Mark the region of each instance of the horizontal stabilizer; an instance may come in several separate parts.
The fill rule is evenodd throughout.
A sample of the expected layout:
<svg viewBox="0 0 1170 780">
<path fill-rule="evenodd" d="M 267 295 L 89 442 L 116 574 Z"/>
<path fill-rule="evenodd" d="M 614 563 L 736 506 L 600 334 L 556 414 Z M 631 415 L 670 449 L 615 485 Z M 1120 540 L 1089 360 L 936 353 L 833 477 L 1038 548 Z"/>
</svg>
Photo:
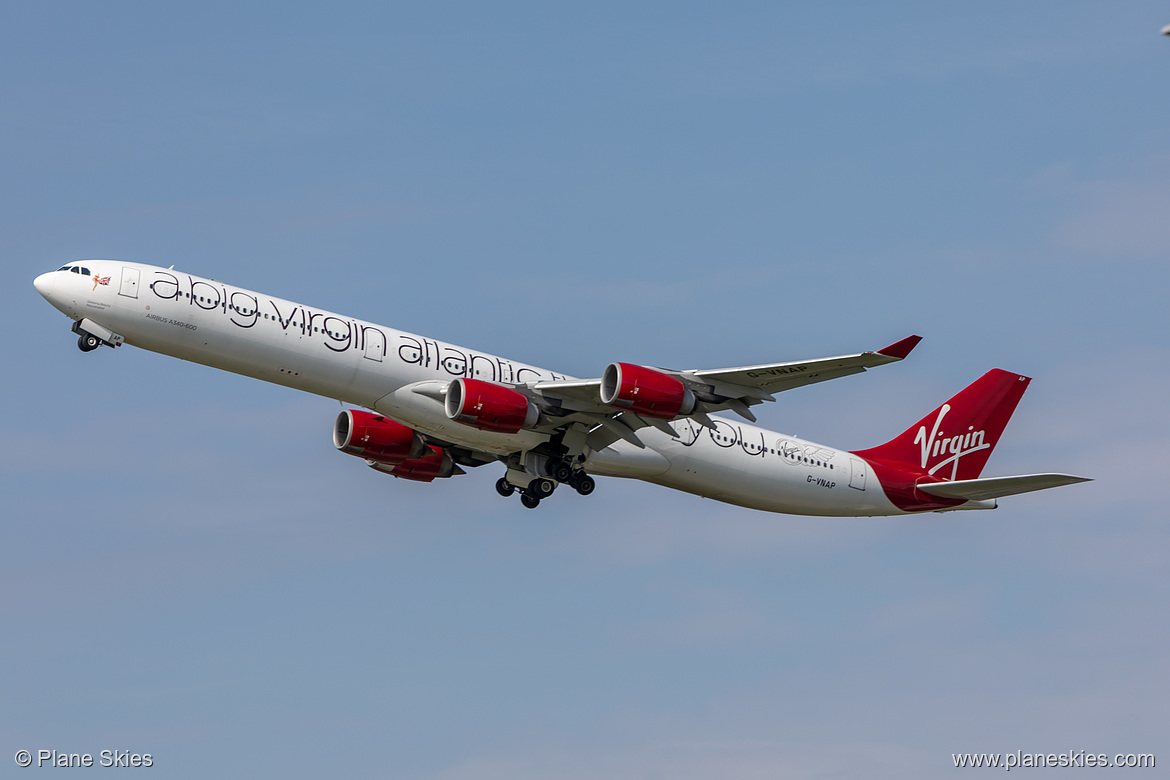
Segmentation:
<svg viewBox="0 0 1170 780">
<path fill-rule="evenodd" d="M 1091 479 L 1067 474 L 1034 474 L 1025 475 L 922 484 L 917 484 L 917 490 L 935 496 L 945 498 L 973 500 L 986 500 L 1082 482 L 1092 481 Z"/>
</svg>

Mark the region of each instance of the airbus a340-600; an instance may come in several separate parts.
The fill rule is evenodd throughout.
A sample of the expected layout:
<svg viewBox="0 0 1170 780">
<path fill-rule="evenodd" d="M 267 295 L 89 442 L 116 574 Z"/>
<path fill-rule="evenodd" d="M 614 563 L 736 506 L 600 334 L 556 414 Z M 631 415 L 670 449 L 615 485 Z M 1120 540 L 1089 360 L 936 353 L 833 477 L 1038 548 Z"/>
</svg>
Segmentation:
<svg viewBox="0 0 1170 780">
<path fill-rule="evenodd" d="M 772 512 L 829 516 L 870 516 L 995 507 L 1000 497 L 1084 481 L 1082 477 L 1052 473 L 983 478 L 981 473 L 1030 379 L 999 369 L 991 370 L 888 443 L 861 451 L 843 451 L 716 415 L 727 410 L 755 424 L 752 407 L 785 390 L 841 377 L 905 358 L 921 339 L 913 335 L 876 351 L 827 358 L 722 369 L 673 370 L 616 362 L 608 365 L 599 378 L 580 379 L 165 268 L 110 260 L 75 261 L 35 279 L 36 290 L 71 319 L 82 351 L 130 345 L 332 398 L 355 407 L 341 412 L 333 424 L 333 445 L 387 475 L 423 482 L 463 474 L 467 468 L 502 462 L 506 470 L 495 486 L 502 496 L 518 493 L 524 506 L 534 508 L 563 484 L 585 496 L 595 490 L 595 476 L 634 478 L 724 502 Z"/>
</svg>

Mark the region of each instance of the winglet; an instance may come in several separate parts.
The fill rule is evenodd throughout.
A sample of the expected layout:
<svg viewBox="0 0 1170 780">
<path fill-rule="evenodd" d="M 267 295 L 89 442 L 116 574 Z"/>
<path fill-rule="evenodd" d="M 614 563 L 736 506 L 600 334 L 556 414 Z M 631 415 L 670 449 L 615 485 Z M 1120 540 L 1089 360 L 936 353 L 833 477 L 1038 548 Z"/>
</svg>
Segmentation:
<svg viewBox="0 0 1170 780">
<path fill-rule="evenodd" d="M 916 346 L 921 341 L 921 337 L 916 335 L 912 335 L 897 342 L 877 351 L 878 354 L 897 359 L 904 359 Z"/>
</svg>

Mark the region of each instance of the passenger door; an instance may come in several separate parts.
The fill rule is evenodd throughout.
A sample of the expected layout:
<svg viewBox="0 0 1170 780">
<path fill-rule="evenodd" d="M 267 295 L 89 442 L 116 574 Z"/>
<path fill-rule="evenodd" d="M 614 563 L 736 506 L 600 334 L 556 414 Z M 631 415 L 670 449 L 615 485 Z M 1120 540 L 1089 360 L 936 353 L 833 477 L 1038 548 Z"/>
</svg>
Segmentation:
<svg viewBox="0 0 1170 780">
<path fill-rule="evenodd" d="M 865 490 L 866 474 L 866 467 L 865 463 L 858 459 L 850 457 L 851 475 L 849 487 L 863 491 Z"/>
<path fill-rule="evenodd" d="M 122 269 L 119 295 L 134 298 L 138 298 L 138 288 L 140 272 L 138 268 L 124 267 Z"/>
</svg>

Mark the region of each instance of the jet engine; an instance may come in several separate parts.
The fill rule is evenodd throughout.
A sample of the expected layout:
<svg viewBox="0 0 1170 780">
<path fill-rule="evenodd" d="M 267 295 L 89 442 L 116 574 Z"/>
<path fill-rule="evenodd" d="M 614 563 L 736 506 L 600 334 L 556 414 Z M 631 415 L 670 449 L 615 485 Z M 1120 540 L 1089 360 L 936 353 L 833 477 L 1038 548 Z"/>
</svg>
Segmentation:
<svg viewBox="0 0 1170 780">
<path fill-rule="evenodd" d="M 445 450 L 432 445 L 425 445 L 425 450 L 429 450 L 426 455 L 395 463 L 385 463 L 374 460 L 367 460 L 367 464 L 372 468 L 402 479 L 429 483 L 438 478 L 450 477 L 457 473 L 463 473 L 452 460 Z"/>
<path fill-rule="evenodd" d="M 448 418 L 469 426 L 492 432 L 514 434 L 522 428 L 534 426 L 539 418 L 539 412 L 526 396 L 516 390 L 489 382 L 473 379 L 462 378 L 452 381 L 448 386 L 445 399 L 445 411 Z"/>
<path fill-rule="evenodd" d="M 601 403 L 635 412 L 642 416 L 666 420 L 670 420 L 681 414 L 689 414 L 695 409 L 696 399 L 679 378 L 646 367 L 625 363 L 611 363 L 604 371 L 600 388 Z"/>
<path fill-rule="evenodd" d="M 336 448 L 344 452 L 373 461 L 389 464 L 397 464 L 424 455 L 427 447 L 416 432 L 410 428 L 380 415 L 362 410 L 345 410 L 338 415 L 334 424 L 333 439 Z"/>
</svg>

